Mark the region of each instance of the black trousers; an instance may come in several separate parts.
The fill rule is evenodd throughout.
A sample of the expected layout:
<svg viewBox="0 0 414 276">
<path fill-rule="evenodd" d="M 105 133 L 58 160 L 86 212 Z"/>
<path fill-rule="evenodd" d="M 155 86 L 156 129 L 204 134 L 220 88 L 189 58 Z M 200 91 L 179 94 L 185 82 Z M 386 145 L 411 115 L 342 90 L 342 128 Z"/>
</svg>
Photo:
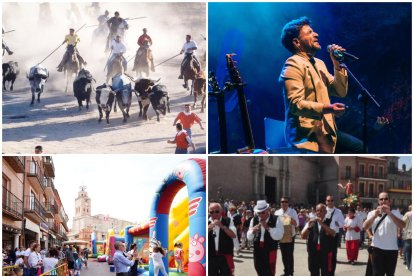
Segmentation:
<svg viewBox="0 0 414 276">
<path fill-rule="evenodd" d="M 393 276 L 395 272 L 397 262 L 398 254 L 398 250 L 384 250 L 377 248 L 373 247 L 372 260 L 372 264 L 373 276 L 382 276 L 386 275 L 389 276 Z"/>
<path fill-rule="evenodd" d="M 308 268 L 311 274 L 311 276 L 334 276 L 335 272 L 332 268 L 332 266 L 333 252 L 313 251 L 312 252 L 308 252 Z"/>
<path fill-rule="evenodd" d="M 255 247 L 254 252 L 254 266 L 256 271 L 258 275 L 263 276 L 274 276 L 275 274 L 272 270 L 272 266 L 270 263 L 270 254 L 272 253 L 264 249 L 256 249 Z M 278 252 L 275 250 L 271 252 L 273 253 L 271 254 L 275 254 Z"/>
<path fill-rule="evenodd" d="M 364 153 L 363 144 L 363 142 L 357 138 L 353 136 L 343 132 L 339 131 L 337 131 L 337 142 L 335 152 L 336 154 L 341 153 Z"/>
<path fill-rule="evenodd" d="M 214 256 L 210 256 L 208 262 L 208 275 L 211 276 L 221 275 L 226 276 L 230 276 L 231 272 L 225 257 L 221 255 L 216 255 Z"/>
<path fill-rule="evenodd" d="M 293 275 L 294 271 L 294 242 L 295 238 L 293 238 L 291 243 L 279 243 L 280 248 L 282 256 L 282 260 L 284 267 L 284 274 L 289 275 Z"/>
</svg>

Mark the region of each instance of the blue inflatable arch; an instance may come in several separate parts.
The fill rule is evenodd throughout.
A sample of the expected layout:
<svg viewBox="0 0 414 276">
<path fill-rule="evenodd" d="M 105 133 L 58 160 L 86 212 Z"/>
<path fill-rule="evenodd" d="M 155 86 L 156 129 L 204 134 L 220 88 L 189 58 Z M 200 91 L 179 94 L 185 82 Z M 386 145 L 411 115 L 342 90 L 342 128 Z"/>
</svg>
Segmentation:
<svg viewBox="0 0 414 276">
<path fill-rule="evenodd" d="M 174 198 L 180 189 L 186 186 L 188 191 L 189 209 L 189 230 L 190 234 L 188 275 L 195 276 L 206 276 L 206 163 L 204 159 L 190 159 L 181 163 L 165 178 L 163 183 L 157 190 L 151 207 L 150 218 L 150 239 L 155 239 L 159 241 L 164 248 L 168 248 L 168 224 L 170 208 Z M 150 275 L 154 275 L 154 269 L 152 259 L 150 261 Z M 164 257 L 164 266 L 168 272 L 168 257 Z"/>
</svg>

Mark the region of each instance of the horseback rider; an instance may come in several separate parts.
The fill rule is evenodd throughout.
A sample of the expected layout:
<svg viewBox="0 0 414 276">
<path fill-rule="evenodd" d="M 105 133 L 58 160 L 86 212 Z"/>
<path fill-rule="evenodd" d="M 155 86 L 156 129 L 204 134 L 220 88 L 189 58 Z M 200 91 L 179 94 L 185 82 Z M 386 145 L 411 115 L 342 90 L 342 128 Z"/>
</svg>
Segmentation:
<svg viewBox="0 0 414 276">
<path fill-rule="evenodd" d="M 98 25 L 99 32 L 104 33 L 106 33 L 107 27 L 107 22 L 109 19 L 109 11 L 107 10 L 105 10 L 105 13 L 97 18 L 99 24 Z"/>
<path fill-rule="evenodd" d="M 10 55 L 14 54 L 13 53 L 13 51 L 11 51 L 4 41 L 3 39 L 2 42 L 3 55 L 4 57 L 4 51 L 8 51 L 6 52 Z M 4 34 L 4 30 L 2 27 L 2 34 Z"/>
<path fill-rule="evenodd" d="M 80 56 L 79 52 L 76 47 L 77 43 L 80 42 L 79 35 L 75 34 L 75 30 L 72 28 L 69 29 L 70 33 L 66 35 L 64 40 L 61 44 L 67 43 L 67 47 L 64 55 L 61 62 L 60 63 L 57 68 L 59 72 L 62 72 L 64 66 L 68 60 L 70 56 L 72 51 L 75 51 L 76 54 L 80 64 L 86 65 L 87 64 L 85 60 Z"/>
<path fill-rule="evenodd" d="M 145 50 L 150 52 L 149 53 L 148 55 L 151 63 L 150 68 L 152 72 L 155 72 L 155 69 L 153 60 L 150 47 L 153 44 L 152 41 L 151 37 L 147 34 L 147 29 L 145 28 L 143 28 L 143 33 L 138 39 L 137 44 L 139 45 L 139 49 L 137 51 L 134 62 L 134 66 L 133 71 L 135 70 L 138 63 L 138 60 Z"/>
<path fill-rule="evenodd" d="M 117 10 L 114 14 L 114 17 L 111 17 L 107 22 L 110 32 L 108 36 L 107 42 L 107 47 L 105 51 L 107 51 L 113 38 L 118 34 L 118 30 L 122 23 L 123 26 L 124 24 L 124 28 L 127 29 L 128 29 L 128 25 L 126 21 L 122 17 L 121 19 L 120 14 Z"/>
<path fill-rule="evenodd" d="M 143 33 L 138 39 L 137 44 L 141 47 L 149 47 L 153 45 L 151 37 L 147 34 L 147 28 L 143 28 Z M 149 43 L 144 43 L 147 41 Z"/>
<path fill-rule="evenodd" d="M 111 46 L 110 48 L 112 52 L 112 54 L 109 60 L 107 65 L 108 67 L 108 72 L 111 72 L 112 68 L 112 64 L 115 58 L 121 58 L 122 62 L 122 66 L 124 70 L 124 73 L 127 69 L 127 62 L 124 56 L 123 55 L 126 51 L 126 47 L 121 40 L 121 36 L 120 35 L 116 35 L 115 40 L 114 38 L 111 42 Z"/>
<path fill-rule="evenodd" d="M 188 61 L 189 63 L 193 57 L 196 62 L 197 72 L 201 70 L 201 66 L 195 54 L 194 53 L 195 50 L 197 50 L 197 46 L 194 40 L 191 40 L 191 35 L 187 34 L 189 35 L 186 35 L 186 41 L 183 46 L 181 52 L 180 50 L 180 54 L 185 53 L 184 59 L 183 60 L 181 64 L 180 73 L 179 79 L 183 79 L 183 72 L 184 66 Z"/>
</svg>

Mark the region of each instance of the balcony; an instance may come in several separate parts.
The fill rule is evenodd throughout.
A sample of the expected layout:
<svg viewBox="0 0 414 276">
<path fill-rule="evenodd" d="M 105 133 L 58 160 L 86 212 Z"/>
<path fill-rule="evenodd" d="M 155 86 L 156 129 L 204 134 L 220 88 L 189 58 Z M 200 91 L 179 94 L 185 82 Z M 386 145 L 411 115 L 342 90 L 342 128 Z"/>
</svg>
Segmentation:
<svg viewBox="0 0 414 276">
<path fill-rule="evenodd" d="M 12 193 L 4 187 L 3 186 L 2 203 L 3 203 L 2 207 L 3 215 L 4 215 L 16 221 L 22 221 L 23 219 L 23 201 L 18 198 Z"/>
<path fill-rule="evenodd" d="M 28 170 L 26 170 L 27 176 L 27 177 L 33 181 L 36 186 L 37 183 L 43 192 L 46 187 L 47 183 L 44 179 L 45 179 L 43 174 L 41 171 L 37 161 L 29 160 L 27 161 L 28 165 Z"/>
<path fill-rule="evenodd" d="M 24 157 L 22 156 L 3 156 L 4 160 L 14 169 L 16 173 L 24 173 Z"/>
<path fill-rule="evenodd" d="M 46 222 L 46 212 L 44 208 L 36 197 L 32 196 L 25 196 L 24 201 L 24 207 L 25 215 L 35 222 L 38 223 L 42 222 Z"/>
<path fill-rule="evenodd" d="M 52 230 L 56 233 L 59 233 L 59 229 L 58 225 L 54 222 L 49 222 L 48 225 L 50 230 Z"/>
<path fill-rule="evenodd" d="M 55 207 L 52 203 L 48 202 L 47 201 L 44 205 L 45 212 L 45 216 L 48 218 L 54 218 L 55 212 L 56 214 Z"/>
<path fill-rule="evenodd" d="M 49 177 L 55 177 L 55 170 L 52 158 L 51 156 L 44 156 L 42 157 L 44 170 L 46 176 Z"/>
</svg>

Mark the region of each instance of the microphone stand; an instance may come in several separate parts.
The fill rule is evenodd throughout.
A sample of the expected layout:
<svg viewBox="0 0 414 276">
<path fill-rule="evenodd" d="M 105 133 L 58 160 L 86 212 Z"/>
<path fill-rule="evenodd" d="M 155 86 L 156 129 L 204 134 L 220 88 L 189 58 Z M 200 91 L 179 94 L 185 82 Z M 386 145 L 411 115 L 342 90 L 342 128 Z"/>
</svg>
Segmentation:
<svg viewBox="0 0 414 276">
<path fill-rule="evenodd" d="M 367 109 L 368 101 L 370 100 L 380 109 L 380 105 L 375 99 L 372 95 L 361 83 L 349 69 L 345 63 L 341 63 L 339 68 L 344 68 L 355 82 L 356 82 L 359 87 L 361 92 L 358 96 L 358 100 L 362 102 L 363 106 L 363 147 L 364 153 L 367 153 L 367 135 L 368 131 L 367 126 Z"/>
</svg>

